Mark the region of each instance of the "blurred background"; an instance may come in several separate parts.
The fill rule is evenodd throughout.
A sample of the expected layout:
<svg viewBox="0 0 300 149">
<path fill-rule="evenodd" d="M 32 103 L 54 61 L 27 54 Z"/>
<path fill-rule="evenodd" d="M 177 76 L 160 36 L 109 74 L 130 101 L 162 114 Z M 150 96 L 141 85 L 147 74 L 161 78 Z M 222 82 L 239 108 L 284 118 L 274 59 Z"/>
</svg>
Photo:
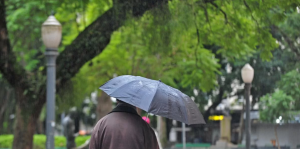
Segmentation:
<svg viewBox="0 0 300 149">
<path fill-rule="evenodd" d="M 300 149 L 300 37 L 300 27 L 299 0 L 288 0 L 282 1 L 270 0 L 165 0 L 11 0 L 0 0 L 0 148 L 27 149 L 44 149 L 46 142 L 46 111 L 47 69 L 45 52 L 49 49 L 42 40 L 42 25 L 52 13 L 61 25 L 61 39 L 57 48 L 58 54 L 56 62 L 56 78 L 51 82 L 56 86 L 55 105 L 48 111 L 55 111 L 54 133 L 56 149 L 65 149 L 66 141 L 63 135 L 62 121 L 72 110 L 75 114 L 74 123 L 77 147 L 86 147 L 92 130 L 97 121 L 111 111 L 116 104 L 116 99 L 109 97 L 98 88 L 108 80 L 121 75 L 136 75 L 158 80 L 180 90 L 192 98 L 197 105 L 207 123 L 206 125 L 189 126 L 173 120 L 139 111 L 140 116 L 149 116 L 151 126 L 157 131 L 162 147 L 167 149 L 176 148 L 246 148 L 246 133 L 245 129 L 246 115 L 246 98 L 250 100 L 250 148 L 263 148 Z M 242 67 L 248 63 L 253 67 L 254 75 L 250 92 L 246 92 L 241 73 Z"/>
</svg>

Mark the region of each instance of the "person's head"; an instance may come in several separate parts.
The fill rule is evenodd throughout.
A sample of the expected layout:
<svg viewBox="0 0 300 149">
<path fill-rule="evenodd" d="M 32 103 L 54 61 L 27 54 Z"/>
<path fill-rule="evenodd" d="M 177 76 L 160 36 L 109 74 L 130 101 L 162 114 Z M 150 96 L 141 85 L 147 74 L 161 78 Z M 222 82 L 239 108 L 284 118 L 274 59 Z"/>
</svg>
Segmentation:
<svg viewBox="0 0 300 149">
<path fill-rule="evenodd" d="M 116 102 L 119 103 L 126 103 L 118 99 L 116 99 Z"/>
<path fill-rule="evenodd" d="M 116 99 L 117 104 L 125 104 L 134 108 L 135 108 L 136 111 L 138 111 L 138 108 L 132 105 L 122 101 L 118 99 Z"/>
<path fill-rule="evenodd" d="M 72 110 L 71 109 L 68 113 L 68 115 L 71 119 L 75 119 L 76 117 L 76 111 Z"/>
</svg>

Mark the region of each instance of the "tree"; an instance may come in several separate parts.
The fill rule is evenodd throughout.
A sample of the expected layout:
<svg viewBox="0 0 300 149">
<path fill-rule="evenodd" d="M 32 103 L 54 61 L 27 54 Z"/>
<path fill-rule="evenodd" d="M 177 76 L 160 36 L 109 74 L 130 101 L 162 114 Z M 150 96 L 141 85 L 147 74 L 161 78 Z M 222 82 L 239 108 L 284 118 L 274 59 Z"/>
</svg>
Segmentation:
<svg viewBox="0 0 300 149">
<path fill-rule="evenodd" d="M 294 115 L 299 114 L 300 108 L 300 100 L 299 96 L 300 92 L 299 86 L 300 84 L 300 74 L 298 69 L 295 69 L 290 71 L 283 75 L 279 81 L 277 83 L 275 91 L 262 97 L 260 107 L 260 119 L 265 122 L 274 123 L 286 123 L 293 122 L 295 119 Z M 274 131 L 275 131 L 276 139 L 278 144 L 278 148 L 280 149 L 280 146 L 277 134 L 277 126 L 276 124 Z"/>
<path fill-rule="evenodd" d="M 281 45 L 279 49 L 280 53 L 280 59 L 285 60 L 278 64 L 284 65 L 276 69 L 282 73 L 282 74 L 272 82 L 276 82 L 270 94 L 263 96 L 260 115 L 262 120 L 268 122 L 274 122 L 280 115 L 285 122 L 289 121 L 292 117 L 291 112 L 300 110 L 300 100 L 298 96 L 300 93 L 299 84 L 300 86 L 299 63 L 299 53 L 298 49 L 299 43 L 297 40 L 299 35 L 296 29 L 300 26 L 296 21 L 300 19 L 297 12 L 288 13 L 288 17 L 286 21 L 278 25 L 280 27 L 272 26 L 272 34 L 277 38 Z M 273 73 L 268 76 L 274 75 Z M 276 112 L 272 111 L 276 109 Z M 277 31 L 277 33 L 274 32 Z"/>
<path fill-rule="evenodd" d="M 297 69 L 290 71 L 284 75 L 278 83 L 278 88 L 288 95 L 294 99 L 294 103 L 293 103 L 296 109 L 296 110 L 300 110 L 300 97 L 299 99 L 300 91 L 300 75 L 298 67 Z"/>
<path fill-rule="evenodd" d="M 293 119 L 293 112 L 300 111 L 300 107 L 299 103 L 300 101 L 299 96 L 300 92 L 299 88 L 300 82 L 300 75 L 298 70 L 292 70 L 284 75 L 277 83 L 277 87 L 274 93 L 269 94 L 265 95 L 262 99 L 261 112 L 260 111 L 261 120 L 268 122 L 270 122 L 275 123 L 277 119 L 281 116 L 283 121 L 287 122 Z"/>
<path fill-rule="evenodd" d="M 278 118 L 280 117 L 284 120 L 286 121 L 292 118 L 289 112 L 294 109 L 294 103 L 293 105 L 294 99 L 290 96 L 289 96 L 286 94 L 281 90 L 276 90 L 273 94 L 269 94 L 263 97 L 261 103 L 260 119 L 263 121 L 274 123 L 275 123 Z"/>
<path fill-rule="evenodd" d="M 0 134 L 2 134 L 9 133 L 11 129 L 10 130 L 8 124 L 9 122 L 9 115 L 10 115 L 13 108 L 14 102 L 13 90 L 8 84 L 2 77 L 0 74 L 0 100 L 1 104 L 0 107 Z"/>
<path fill-rule="evenodd" d="M 292 118 L 290 113 L 289 112 L 289 111 L 294 109 L 293 100 L 294 99 L 290 96 L 286 95 L 283 91 L 279 90 L 277 90 L 271 95 L 267 95 L 262 98 L 261 105 L 262 107 L 260 111 L 260 119 L 263 121 L 274 123 L 280 123 L 281 120 L 286 121 L 291 119 Z M 277 133 L 277 124 L 274 129 L 278 147 L 280 149 L 280 146 Z"/>
<path fill-rule="evenodd" d="M 36 77 L 43 76 L 44 72 L 36 72 L 35 76 L 26 71 L 18 61 L 16 56 L 12 49 L 9 41 L 6 21 L 5 0 L 0 0 L 0 33 L 1 31 L 0 42 L 1 55 L 0 64 L 0 69 L 3 76 L 15 90 L 17 103 L 16 119 L 17 119 L 15 128 L 13 148 L 21 148 L 28 149 L 32 148 L 32 140 L 35 128 L 35 124 L 38 117 L 45 102 L 45 92 L 44 81 Z M 140 1 L 125 6 L 123 2 L 118 2 L 119 5 L 115 5 L 107 11 L 94 22 L 74 40 L 72 44 L 65 48 L 58 58 L 57 61 L 58 68 L 57 70 L 58 78 L 57 88 L 59 91 L 62 86 L 61 84 L 65 84 L 71 77 L 75 75 L 81 66 L 86 62 L 101 52 L 110 41 L 110 34 L 121 26 L 126 19 L 126 12 L 133 9 L 133 16 L 140 16 L 147 10 L 156 5 L 164 1 L 147 1 L 145 4 Z M 87 50 L 84 52 L 77 52 L 77 51 Z M 75 63 L 72 59 L 77 59 Z M 96 30 L 99 32 L 90 32 Z M 117 9 L 120 13 L 116 13 Z M 21 77 L 25 75 L 26 77 Z"/>
<path fill-rule="evenodd" d="M 34 132 L 35 124 L 45 102 L 45 70 L 44 64 L 38 62 L 43 58 L 41 50 L 37 52 L 33 52 L 19 48 L 26 42 L 38 41 L 37 34 L 30 40 L 19 43 L 20 39 L 17 33 L 9 36 L 7 26 L 16 24 L 9 24 L 8 20 L 13 19 L 13 16 L 6 17 L 6 13 L 11 13 L 16 9 L 20 11 L 24 9 L 22 4 L 30 4 L 39 10 L 44 9 L 49 9 L 48 5 L 55 6 L 59 6 L 58 11 L 63 12 L 64 8 L 75 7 L 71 8 L 66 11 L 82 9 L 81 15 L 96 8 L 91 6 L 89 2 L 94 3 L 108 3 L 106 9 L 102 9 L 98 16 L 93 21 L 87 22 L 83 18 L 81 23 L 75 23 L 78 28 L 78 34 L 68 34 L 65 29 L 63 33 L 72 36 L 74 40 L 69 41 L 63 40 L 64 45 L 57 60 L 57 92 L 62 93 L 71 80 L 85 63 L 89 61 L 101 53 L 111 41 L 112 34 L 124 25 L 132 25 L 128 21 L 142 16 L 146 11 L 157 7 L 163 10 L 166 8 L 171 12 L 164 14 L 158 11 L 159 16 L 164 17 L 170 15 L 170 20 L 165 24 L 167 28 L 166 32 L 171 31 L 170 38 L 170 42 L 166 41 L 170 48 L 166 48 L 166 54 L 177 55 L 172 60 L 178 62 L 173 67 L 180 67 L 177 72 L 185 75 L 179 77 L 184 86 L 199 86 L 202 90 L 206 91 L 214 86 L 214 77 L 218 71 L 218 67 L 217 60 L 212 52 L 202 45 L 209 45 L 216 44 L 222 47 L 217 51 L 228 59 L 243 58 L 246 54 L 260 51 L 260 55 L 264 58 L 270 58 L 272 49 L 277 46 L 270 33 L 264 28 L 270 24 L 276 24 L 286 17 L 276 18 L 284 14 L 284 10 L 296 8 L 298 1 L 294 0 L 289 0 L 279 4 L 275 1 L 270 1 L 266 2 L 256 1 L 185 1 L 150 0 L 146 1 L 139 0 L 135 1 L 127 0 L 123 1 L 119 0 L 109 1 L 74 1 L 74 5 L 67 5 L 71 3 L 69 0 L 60 1 L 56 3 L 52 2 L 42 5 L 34 1 L 18 1 L 16 4 L 9 1 L 0 0 L 0 57 L 0 70 L 3 76 L 14 89 L 16 96 L 16 123 L 13 148 L 23 148 L 28 149 L 32 148 L 32 139 Z M 148 47 L 157 42 L 154 37 L 159 37 L 158 34 L 145 34 L 144 38 L 142 38 Z M 154 28 L 157 22 L 153 19 L 153 26 L 149 26 L 150 30 Z M 155 54 L 164 52 L 149 48 Z M 41 22 L 46 19 L 37 19 L 32 22 Z M 37 42 L 36 47 L 41 48 L 41 42 Z M 275 10 L 270 16 L 270 10 Z M 61 16 L 68 18 L 67 14 Z M 149 33 L 147 29 L 143 33 Z M 136 38 L 142 36 L 137 34 Z"/>
</svg>

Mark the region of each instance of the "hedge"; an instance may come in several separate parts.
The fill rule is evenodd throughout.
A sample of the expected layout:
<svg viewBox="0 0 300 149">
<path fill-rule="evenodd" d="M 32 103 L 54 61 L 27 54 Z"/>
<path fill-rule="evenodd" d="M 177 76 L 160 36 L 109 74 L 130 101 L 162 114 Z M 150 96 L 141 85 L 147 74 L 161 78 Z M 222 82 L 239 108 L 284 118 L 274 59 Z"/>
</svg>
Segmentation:
<svg viewBox="0 0 300 149">
<path fill-rule="evenodd" d="M 46 137 L 45 135 L 34 135 L 33 148 L 34 149 L 45 149 Z M 13 135 L 0 135 L 0 148 L 10 148 L 12 147 L 13 139 Z M 66 141 L 65 137 L 61 136 L 55 136 L 55 147 L 58 148 L 64 148 L 66 145 Z M 86 140 L 90 139 L 90 136 L 77 136 L 75 140 L 77 146 L 79 146 L 85 143 Z"/>
</svg>

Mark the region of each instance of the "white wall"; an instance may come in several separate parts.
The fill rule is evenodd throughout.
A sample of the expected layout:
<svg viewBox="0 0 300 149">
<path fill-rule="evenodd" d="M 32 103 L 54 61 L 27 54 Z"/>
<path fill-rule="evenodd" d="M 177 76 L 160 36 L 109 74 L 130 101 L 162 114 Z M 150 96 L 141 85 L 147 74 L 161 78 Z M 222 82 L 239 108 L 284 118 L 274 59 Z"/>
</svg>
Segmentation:
<svg viewBox="0 0 300 149">
<path fill-rule="evenodd" d="M 278 125 L 277 128 L 277 133 L 279 141 L 280 146 L 286 146 L 284 145 L 290 146 L 291 149 L 296 149 L 296 145 L 300 145 L 300 124 L 285 124 L 283 125 Z M 254 139 L 258 139 L 257 144 L 258 146 L 262 146 L 271 145 L 271 140 L 276 140 L 275 131 L 274 132 L 275 125 L 273 124 L 253 124 L 251 130 L 251 144 L 255 143 L 253 141 Z M 243 145 L 245 141 L 245 135 L 243 138 Z"/>
</svg>

